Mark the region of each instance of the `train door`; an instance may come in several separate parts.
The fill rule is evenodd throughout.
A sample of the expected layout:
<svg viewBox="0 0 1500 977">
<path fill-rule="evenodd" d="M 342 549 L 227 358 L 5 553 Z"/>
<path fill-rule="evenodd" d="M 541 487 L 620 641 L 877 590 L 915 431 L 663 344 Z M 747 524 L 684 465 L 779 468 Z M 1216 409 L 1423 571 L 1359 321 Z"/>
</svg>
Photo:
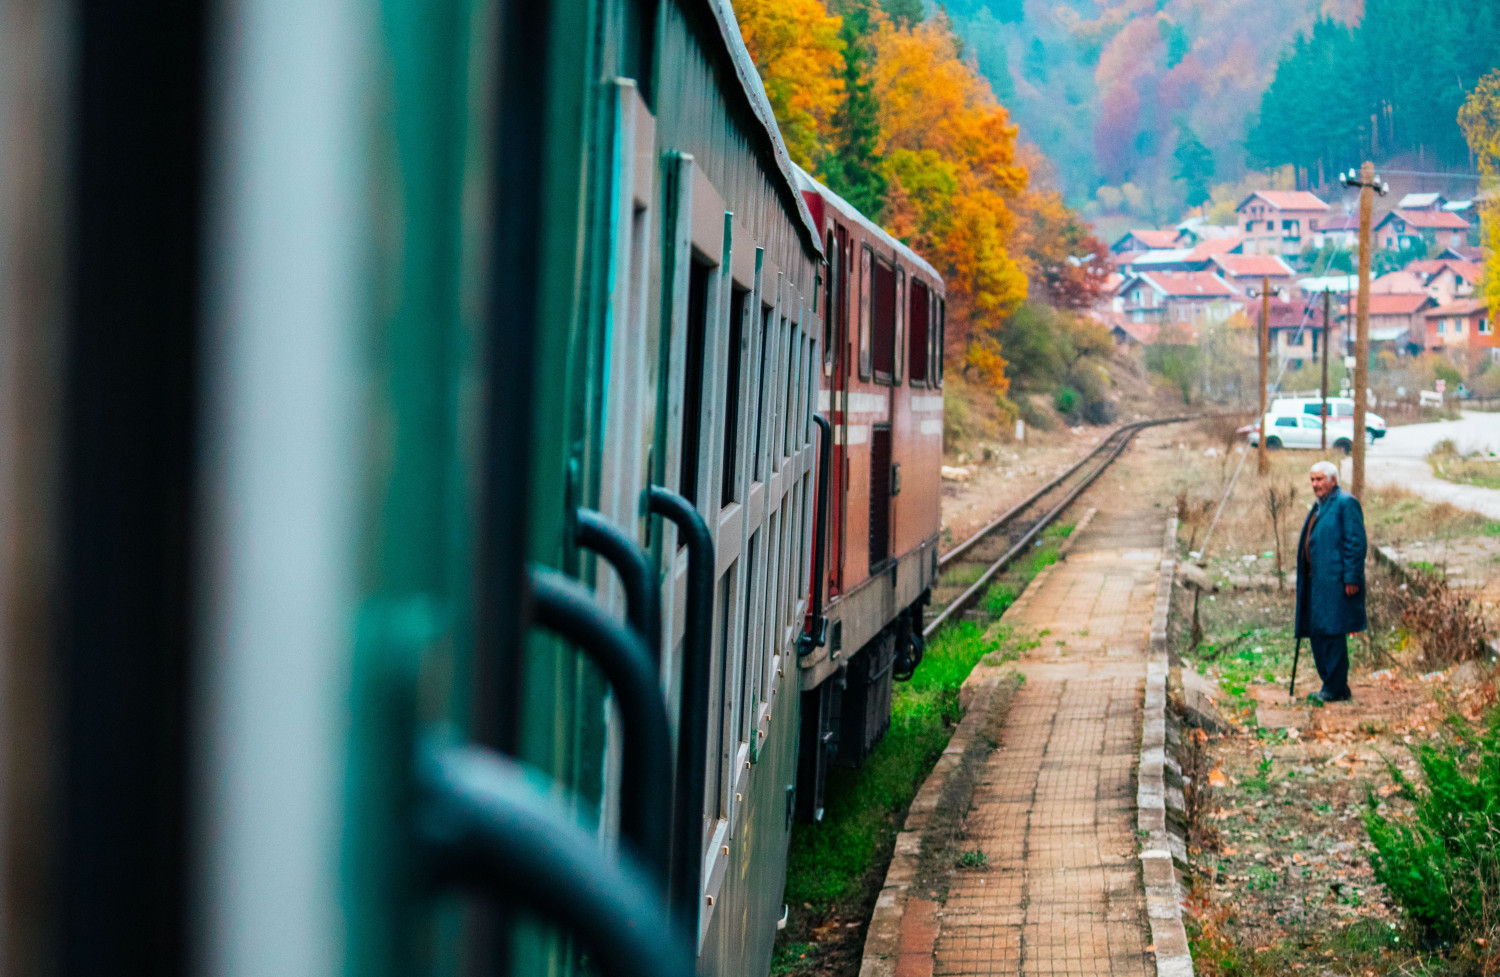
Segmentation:
<svg viewBox="0 0 1500 977">
<path fill-rule="evenodd" d="M 851 359 L 848 334 L 848 316 L 849 284 L 854 270 L 847 228 L 836 224 L 828 236 L 829 277 L 826 287 L 824 370 L 828 417 L 834 432 L 829 483 L 827 584 L 829 597 L 839 595 L 843 590 L 844 542 L 848 485 L 847 440 L 847 398 Z"/>
<path fill-rule="evenodd" d="M 869 504 L 869 571 L 876 574 L 891 556 L 894 444 L 892 427 L 897 363 L 895 345 L 898 309 L 898 270 L 893 262 L 877 255 L 872 263 L 872 362 L 874 382 L 885 389 L 877 396 L 884 400 L 884 423 L 875 423 L 871 433 Z"/>
</svg>

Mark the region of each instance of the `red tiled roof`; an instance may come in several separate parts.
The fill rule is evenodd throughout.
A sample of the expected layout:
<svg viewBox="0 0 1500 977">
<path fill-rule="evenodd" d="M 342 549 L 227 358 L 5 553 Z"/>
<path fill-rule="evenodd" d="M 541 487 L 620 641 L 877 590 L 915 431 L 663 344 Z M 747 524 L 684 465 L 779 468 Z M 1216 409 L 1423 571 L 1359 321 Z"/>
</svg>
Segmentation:
<svg viewBox="0 0 1500 977">
<path fill-rule="evenodd" d="M 1470 225 L 1455 213 L 1444 211 L 1433 211 L 1419 210 L 1409 211 L 1395 210 L 1379 223 L 1382 226 L 1393 218 L 1403 219 L 1410 227 L 1439 230 L 1467 230 Z"/>
<path fill-rule="evenodd" d="M 1483 249 L 1477 246 L 1459 245 L 1452 245 L 1445 250 L 1462 256 L 1470 262 L 1482 262 L 1484 258 Z"/>
<path fill-rule="evenodd" d="M 1438 274 L 1445 268 L 1451 268 L 1457 277 L 1466 282 L 1477 281 L 1481 273 L 1481 267 L 1473 262 L 1450 258 L 1446 259 L 1421 260 L 1410 262 L 1404 270 L 1430 278 Z"/>
<path fill-rule="evenodd" d="M 1142 272 L 1139 276 L 1152 282 L 1170 297 L 1187 298 L 1230 298 L 1238 294 L 1234 289 L 1212 272 Z"/>
<path fill-rule="evenodd" d="M 1409 270 L 1401 270 L 1387 273 L 1373 280 L 1371 284 L 1371 294 L 1426 294 L 1425 283 L 1421 277 Z"/>
<path fill-rule="evenodd" d="M 1174 249 L 1180 233 L 1175 230 L 1140 229 L 1142 230 L 1131 230 L 1128 234 L 1152 250 Z"/>
<path fill-rule="evenodd" d="M 1187 258 L 1188 261 L 1207 261 L 1215 255 L 1224 254 L 1229 252 L 1243 244 L 1243 238 L 1240 234 L 1214 238 L 1205 238 L 1192 248 Z"/>
<path fill-rule="evenodd" d="M 1431 309 L 1424 313 L 1425 318 L 1440 318 L 1446 316 L 1466 316 L 1486 311 L 1487 303 L 1481 300 L 1467 299 L 1462 299 Z"/>
<path fill-rule="evenodd" d="M 1425 293 L 1419 294 L 1370 294 L 1370 315 L 1410 315 L 1420 310 L 1423 306 L 1432 301 Z"/>
<path fill-rule="evenodd" d="M 1243 208 L 1251 199 L 1258 197 L 1280 210 L 1303 211 L 1325 211 L 1328 205 L 1314 194 L 1304 191 L 1278 191 L 1264 190 L 1253 193 L 1242 202 L 1236 210 Z"/>
<path fill-rule="evenodd" d="M 1316 230 L 1323 231 L 1359 231 L 1359 218 L 1355 216 L 1342 216 L 1318 220 Z"/>
<path fill-rule="evenodd" d="M 1111 260 L 1118 268 L 1130 264 L 1140 256 L 1149 252 L 1142 250 L 1134 250 L 1111 255 Z"/>
<path fill-rule="evenodd" d="M 1238 277 L 1266 276 L 1273 277 L 1292 277 L 1293 271 L 1279 256 L 1256 254 L 1219 254 L 1212 256 L 1211 260 L 1228 274 Z"/>
</svg>

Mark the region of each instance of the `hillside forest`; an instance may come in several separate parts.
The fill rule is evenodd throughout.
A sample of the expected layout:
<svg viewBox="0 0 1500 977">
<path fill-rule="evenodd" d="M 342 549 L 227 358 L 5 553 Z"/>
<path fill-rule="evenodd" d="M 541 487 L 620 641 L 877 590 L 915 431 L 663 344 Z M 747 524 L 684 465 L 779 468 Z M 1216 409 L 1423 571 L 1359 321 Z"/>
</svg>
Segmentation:
<svg viewBox="0 0 1500 977">
<path fill-rule="evenodd" d="M 941 11 L 926 15 L 920 0 L 740 0 L 735 8 L 746 45 L 757 65 L 793 159 L 931 261 L 947 279 L 949 312 L 945 354 L 949 379 L 993 402 L 1000 415 L 1014 415 L 1022 411 L 1009 397 L 1019 389 L 1068 388 L 1093 421 L 1109 421 L 1103 360 L 1113 347 L 1107 329 L 1081 313 L 1095 304 L 1111 269 L 1107 249 L 1052 183 L 1050 165 L 1031 147 Z"/>
</svg>

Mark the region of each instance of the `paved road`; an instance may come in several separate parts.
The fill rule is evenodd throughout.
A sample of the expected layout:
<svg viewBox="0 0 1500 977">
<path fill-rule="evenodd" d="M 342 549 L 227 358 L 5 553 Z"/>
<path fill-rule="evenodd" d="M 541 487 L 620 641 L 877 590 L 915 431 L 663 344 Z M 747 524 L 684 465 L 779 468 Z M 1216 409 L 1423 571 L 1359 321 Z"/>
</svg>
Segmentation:
<svg viewBox="0 0 1500 977">
<path fill-rule="evenodd" d="M 1448 482 L 1434 476 L 1425 460 L 1426 455 L 1440 440 L 1451 439 L 1461 452 L 1483 451 L 1500 453 L 1500 413 L 1465 411 L 1460 420 L 1391 427 L 1385 437 L 1369 447 L 1366 462 L 1366 481 L 1371 486 L 1393 485 L 1405 488 L 1433 501 L 1444 501 L 1500 520 L 1500 491 Z M 1347 481 L 1349 462 L 1345 460 L 1343 480 Z"/>
</svg>

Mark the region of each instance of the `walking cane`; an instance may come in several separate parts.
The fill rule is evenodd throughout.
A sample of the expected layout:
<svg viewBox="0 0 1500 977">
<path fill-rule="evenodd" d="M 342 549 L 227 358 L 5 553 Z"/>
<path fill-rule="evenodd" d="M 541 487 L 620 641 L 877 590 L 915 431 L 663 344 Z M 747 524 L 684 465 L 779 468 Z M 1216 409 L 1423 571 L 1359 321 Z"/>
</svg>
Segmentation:
<svg viewBox="0 0 1500 977">
<path fill-rule="evenodd" d="M 1300 654 L 1301 637 L 1296 639 L 1294 647 L 1294 661 L 1289 688 L 1289 699 L 1295 699 L 1295 685 L 1298 661 Z"/>
</svg>

